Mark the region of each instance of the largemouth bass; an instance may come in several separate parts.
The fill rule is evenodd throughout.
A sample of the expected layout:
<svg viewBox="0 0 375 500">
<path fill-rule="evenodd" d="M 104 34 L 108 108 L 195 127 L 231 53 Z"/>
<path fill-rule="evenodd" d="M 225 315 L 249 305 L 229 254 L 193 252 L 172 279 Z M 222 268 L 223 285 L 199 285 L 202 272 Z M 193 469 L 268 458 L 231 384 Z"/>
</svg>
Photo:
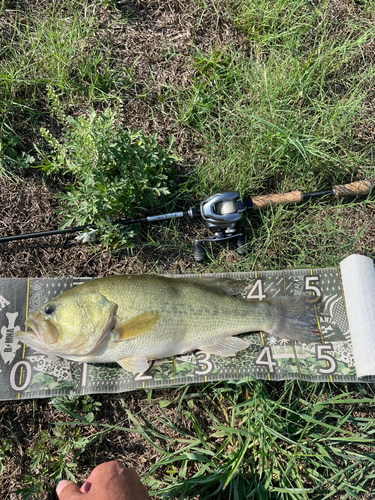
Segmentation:
<svg viewBox="0 0 375 500">
<path fill-rule="evenodd" d="M 196 350 L 229 358 L 249 346 L 249 342 L 234 336 L 243 333 L 255 331 L 264 331 L 282 338 L 305 342 L 314 342 L 317 337 L 316 327 L 306 319 L 306 309 L 312 309 L 308 296 L 271 298 L 259 301 L 250 301 L 234 296 L 244 283 L 235 280 L 200 278 L 172 278 L 147 275 L 123 275 L 96 279 L 76 287 L 59 295 L 42 306 L 27 318 L 25 325 L 33 330 L 14 334 L 27 345 L 39 352 L 81 362 L 98 363 L 118 363 L 125 369 L 134 373 L 146 371 L 151 360 L 172 356 Z"/>
</svg>

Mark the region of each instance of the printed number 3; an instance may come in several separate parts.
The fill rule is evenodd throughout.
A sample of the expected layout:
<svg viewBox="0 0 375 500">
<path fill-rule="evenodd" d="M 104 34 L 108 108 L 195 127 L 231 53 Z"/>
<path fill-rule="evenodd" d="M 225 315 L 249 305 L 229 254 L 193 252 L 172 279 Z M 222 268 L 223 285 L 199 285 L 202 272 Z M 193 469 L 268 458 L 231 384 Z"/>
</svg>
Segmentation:
<svg viewBox="0 0 375 500">
<path fill-rule="evenodd" d="M 195 371 L 194 375 L 205 375 L 210 373 L 213 369 L 213 364 L 210 360 L 210 354 L 209 354 L 199 351 L 200 352 L 196 353 L 196 357 L 198 364 L 204 368 L 203 370 Z"/>
</svg>

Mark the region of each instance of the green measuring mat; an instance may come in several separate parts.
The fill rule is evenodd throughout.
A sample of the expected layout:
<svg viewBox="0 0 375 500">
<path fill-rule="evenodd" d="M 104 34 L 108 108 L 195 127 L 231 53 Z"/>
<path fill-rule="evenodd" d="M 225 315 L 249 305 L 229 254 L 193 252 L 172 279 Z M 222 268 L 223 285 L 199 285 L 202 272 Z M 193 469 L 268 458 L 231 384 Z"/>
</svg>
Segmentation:
<svg viewBox="0 0 375 500">
<path fill-rule="evenodd" d="M 321 382 L 375 382 L 375 376 L 357 378 L 340 272 L 338 268 L 296 270 L 174 276 L 175 279 L 194 277 L 218 277 L 240 279 L 246 282 L 240 296 L 249 300 L 259 300 L 270 297 L 308 295 L 314 298 L 323 297 L 319 308 L 315 307 L 315 322 L 318 335 L 316 343 L 308 344 L 290 341 L 261 332 L 240 335 L 251 344 L 247 349 L 230 358 L 225 358 L 200 352 L 194 352 L 170 358 L 156 360 L 146 372 L 135 375 L 122 369 L 118 364 L 93 364 L 79 363 L 38 353 L 15 338 L 14 333 L 24 329 L 24 322 L 28 314 L 53 297 L 89 279 L 66 277 L 58 278 L 0 279 L 0 400 L 52 397 L 71 394 L 116 393 L 142 388 L 153 388 L 214 381 L 240 379 L 247 377 L 272 380 L 296 379 Z"/>
</svg>

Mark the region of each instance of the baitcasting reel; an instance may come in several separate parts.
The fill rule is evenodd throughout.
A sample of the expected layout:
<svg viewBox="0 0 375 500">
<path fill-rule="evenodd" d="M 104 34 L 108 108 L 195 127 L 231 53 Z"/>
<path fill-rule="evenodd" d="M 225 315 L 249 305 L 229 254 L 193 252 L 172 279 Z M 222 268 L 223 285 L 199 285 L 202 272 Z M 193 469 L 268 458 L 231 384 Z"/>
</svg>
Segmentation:
<svg viewBox="0 0 375 500">
<path fill-rule="evenodd" d="M 212 231 L 213 235 L 209 237 L 195 240 L 193 247 L 195 261 L 199 262 L 203 260 L 205 254 L 202 242 L 218 242 L 230 240 L 236 238 L 237 252 L 242 255 L 245 253 L 245 238 L 243 233 L 237 231 L 235 226 L 242 218 L 246 209 L 252 207 L 252 200 L 247 200 L 243 203 L 238 192 L 224 192 L 210 196 L 201 203 L 200 208 L 200 214 L 206 227 Z"/>
</svg>

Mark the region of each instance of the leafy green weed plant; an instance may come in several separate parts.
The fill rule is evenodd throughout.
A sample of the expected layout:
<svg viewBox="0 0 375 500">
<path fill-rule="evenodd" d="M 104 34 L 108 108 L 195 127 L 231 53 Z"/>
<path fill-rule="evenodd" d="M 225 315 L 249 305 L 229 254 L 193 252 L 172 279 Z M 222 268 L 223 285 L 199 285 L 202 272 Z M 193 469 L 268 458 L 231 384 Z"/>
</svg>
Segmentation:
<svg viewBox="0 0 375 500">
<path fill-rule="evenodd" d="M 66 132 L 61 143 L 48 131 L 42 128 L 41 133 L 53 151 L 49 158 L 44 157 L 44 163 L 39 167 L 47 174 L 61 174 L 70 180 L 65 193 L 61 193 L 56 196 L 61 202 L 59 213 L 64 216 L 63 228 L 74 225 L 95 226 L 98 230 L 103 244 L 107 246 L 123 245 L 129 243 L 129 239 L 134 235 L 134 229 L 121 227 L 112 222 L 121 217 L 130 219 L 162 203 L 163 197 L 169 194 L 174 173 L 173 164 L 179 159 L 169 150 L 165 151 L 158 145 L 156 135 L 147 137 L 140 131 L 129 132 L 118 125 L 115 112 L 108 109 L 99 115 L 93 110 L 88 117 L 73 118 L 66 117 Z"/>
<path fill-rule="evenodd" d="M 6 462 L 10 455 L 13 445 L 13 443 L 12 439 L 8 438 L 3 438 L 0 442 L 0 473 L 1 475 L 4 470 L 4 462 Z"/>
</svg>

